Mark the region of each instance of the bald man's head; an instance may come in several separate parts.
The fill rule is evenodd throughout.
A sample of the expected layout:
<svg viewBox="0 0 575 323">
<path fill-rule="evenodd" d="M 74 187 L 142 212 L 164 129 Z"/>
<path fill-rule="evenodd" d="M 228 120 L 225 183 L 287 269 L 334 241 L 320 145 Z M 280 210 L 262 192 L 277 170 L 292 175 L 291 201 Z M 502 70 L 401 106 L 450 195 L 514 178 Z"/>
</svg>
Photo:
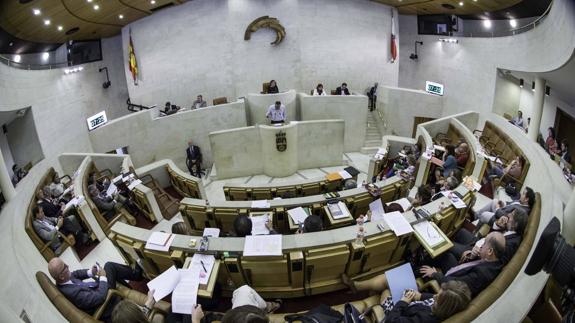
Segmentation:
<svg viewBox="0 0 575 323">
<path fill-rule="evenodd" d="M 55 257 L 56 258 L 52 258 L 48 264 L 48 270 L 53 279 L 55 280 L 57 284 L 60 284 L 65 282 L 69 280 L 70 278 L 70 272 L 67 265 L 59 258 Z"/>
<path fill-rule="evenodd" d="M 492 232 L 487 235 L 484 244 L 480 251 L 480 255 L 483 260 L 492 261 L 500 260 L 503 255 L 505 251 L 505 238 L 502 233 L 498 232 Z"/>
</svg>

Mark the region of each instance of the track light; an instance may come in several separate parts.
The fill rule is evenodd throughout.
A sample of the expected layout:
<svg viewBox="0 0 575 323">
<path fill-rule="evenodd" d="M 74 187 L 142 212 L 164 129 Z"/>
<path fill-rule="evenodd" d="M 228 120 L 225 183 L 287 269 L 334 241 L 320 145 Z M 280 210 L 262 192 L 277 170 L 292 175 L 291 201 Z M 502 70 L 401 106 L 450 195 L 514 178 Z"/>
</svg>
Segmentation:
<svg viewBox="0 0 575 323">
<path fill-rule="evenodd" d="M 524 81 L 525 80 L 521 79 L 520 78 L 519 83 L 520 88 L 523 88 L 524 86 Z"/>
<path fill-rule="evenodd" d="M 421 41 L 415 41 L 415 53 L 412 53 L 409 58 L 413 60 L 417 60 L 418 59 L 417 48 L 418 43 L 419 45 L 423 45 L 423 42 Z"/>
<path fill-rule="evenodd" d="M 532 84 L 532 91 L 535 91 L 535 81 L 533 81 Z"/>
<path fill-rule="evenodd" d="M 99 72 L 101 72 L 105 70 L 106 74 L 106 80 L 102 85 L 105 90 L 111 86 L 111 81 L 109 80 L 108 69 L 107 67 L 104 67 L 99 69 Z"/>
<path fill-rule="evenodd" d="M 546 96 L 549 96 L 550 94 L 550 86 L 546 86 L 545 92 Z"/>
<path fill-rule="evenodd" d="M 441 38 L 438 40 L 442 42 L 453 43 L 458 43 L 458 39 L 452 38 Z"/>
</svg>

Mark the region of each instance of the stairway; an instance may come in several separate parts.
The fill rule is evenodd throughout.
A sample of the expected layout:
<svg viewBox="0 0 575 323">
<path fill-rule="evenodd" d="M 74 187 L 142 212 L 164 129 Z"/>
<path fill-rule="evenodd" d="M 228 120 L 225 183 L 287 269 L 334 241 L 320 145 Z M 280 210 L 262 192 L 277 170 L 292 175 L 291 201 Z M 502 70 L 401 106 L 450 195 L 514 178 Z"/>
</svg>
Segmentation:
<svg viewBox="0 0 575 323">
<path fill-rule="evenodd" d="M 361 152 L 367 154 L 371 154 L 375 153 L 382 144 L 382 137 L 377 126 L 376 121 L 374 117 L 374 112 L 369 112 L 368 114 L 367 121 L 366 134 L 364 142 L 364 146 L 362 147 Z"/>
</svg>

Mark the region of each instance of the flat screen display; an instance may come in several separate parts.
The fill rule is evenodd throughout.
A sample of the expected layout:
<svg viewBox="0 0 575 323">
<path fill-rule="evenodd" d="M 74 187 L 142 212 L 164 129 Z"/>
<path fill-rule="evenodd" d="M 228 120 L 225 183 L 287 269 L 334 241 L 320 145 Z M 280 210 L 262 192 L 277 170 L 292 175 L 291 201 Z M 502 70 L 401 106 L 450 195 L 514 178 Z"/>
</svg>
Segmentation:
<svg viewBox="0 0 575 323">
<path fill-rule="evenodd" d="M 88 126 L 88 130 L 92 130 L 106 123 L 107 119 L 105 111 L 102 111 L 97 114 L 88 118 L 87 120 Z"/>
<path fill-rule="evenodd" d="M 429 93 L 437 95 L 443 96 L 444 92 L 444 86 L 441 84 L 429 81 L 426 81 L 426 91 Z"/>
</svg>

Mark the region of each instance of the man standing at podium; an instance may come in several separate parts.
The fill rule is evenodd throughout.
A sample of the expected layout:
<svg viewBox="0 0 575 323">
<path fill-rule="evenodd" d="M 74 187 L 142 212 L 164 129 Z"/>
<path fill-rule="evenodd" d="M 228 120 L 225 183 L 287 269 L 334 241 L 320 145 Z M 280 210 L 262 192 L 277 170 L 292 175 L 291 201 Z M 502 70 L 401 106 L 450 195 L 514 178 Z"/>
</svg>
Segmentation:
<svg viewBox="0 0 575 323">
<path fill-rule="evenodd" d="M 272 125 L 273 124 L 285 123 L 286 111 L 285 113 L 286 109 L 285 106 L 280 102 L 282 101 L 276 101 L 274 105 L 270 105 L 266 114 L 266 118 L 270 119 Z"/>
<path fill-rule="evenodd" d="M 193 145 L 191 138 L 188 142 L 188 147 L 186 150 L 186 164 L 190 173 L 190 174 L 194 175 L 193 167 L 195 164 L 196 168 L 196 171 L 201 170 L 202 156 L 199 146 Z"/>
</svg>

